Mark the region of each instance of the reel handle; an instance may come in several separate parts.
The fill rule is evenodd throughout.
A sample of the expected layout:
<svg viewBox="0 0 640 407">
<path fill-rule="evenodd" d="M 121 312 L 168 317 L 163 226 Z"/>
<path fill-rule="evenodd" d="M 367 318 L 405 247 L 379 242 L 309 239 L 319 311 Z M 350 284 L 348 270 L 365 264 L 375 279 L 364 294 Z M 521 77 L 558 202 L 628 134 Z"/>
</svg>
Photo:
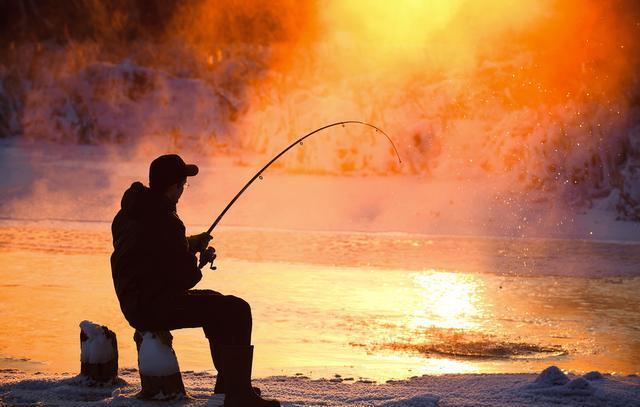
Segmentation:
<svg viewBox="0 0 640 407">
<path fill-rule="evenodd" d="M 201 269 L 207 264 L 210 264 L 210 269 L 215 271 L 217 268 L 213 263 L 215 259 L 215 248 L 214 251 L 214 258 L 209 261 L 203 261 L 203 257 L 204 253 L 207 249 L 206 246 L 208 245 L 205 245 L 205 249 L 200 251 L 199 252 L 199 257 L 198 268 Z"/>
<path fill-rule="evenodd" d="M 215 271 L 218 268 L 213 264 L 213 260 L 212 260 L 209 262 L 205 262 L 201 259 L 199 260 L 198 267 L 200 269 L 202 269 L 205 265 L 210 264 L 210 269 Z M 200 256 L 201 258 L 202 256 L 202 252 L 200 252 Z"/>
</svg>

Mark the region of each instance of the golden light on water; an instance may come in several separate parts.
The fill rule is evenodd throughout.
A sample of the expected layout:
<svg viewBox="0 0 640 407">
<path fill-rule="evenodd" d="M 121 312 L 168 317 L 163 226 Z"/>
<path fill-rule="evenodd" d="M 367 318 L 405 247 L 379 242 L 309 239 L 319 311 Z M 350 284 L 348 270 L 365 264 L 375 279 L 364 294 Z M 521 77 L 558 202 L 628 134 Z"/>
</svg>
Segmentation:
<svg viewBox="0 0 640 407">
<path fill-rule="evenodd" d="M 470 265 L 444 266 L 420 271 L 395 268 L 328 266 L 326 255 L 320 252 L 307 253 L 309 263 L 289 264 L 275 259 L 283 258 L 282 234 L 224 230 L 219 251 L 228 255 L 220 259 L 218 272 L 206 273 L 199 288 L 208 288 L 250 299 L 254 318 L 254 343 L 259 350 L 254 367 L 257 376 L 303 373 L 312 377 L 331 377 L 337 372 L 381 381 L 421 374 L 479 373 L 541 370 L 553 361 L 571 369 L 592 369 L 634 372 L 637 366 L 637 344 L 633 327 L 637 325 L 639 279 L 629 279 L 622 284 L 616 279 L 577 279 L 572 277 L 506 276 L 485 273 L 451 272 L 443 270 L 471 270 Z M 77 323 L 85 318 L 102 322 L 117 332 L 122 367 L 136 366 L 136 352 L 131 330 L 121 314 L 112 288 L 108 262 L 102 261 L 109 254 L 110 236 L 105 230 L 41 228 L 0 228 L 1 251 L 0 328 L 0 367 L 62 372 L 77 369 L 78 350 Z M 175 331 L 175 349 L 184 370 L 212 369 L 206 340 L 200 329 Z M 395 237 L 373 236 L 378 256 L 400 258 L 407 254 L 393 248 Z M 362 251 L 363 236 L 357 233 L 347 240 L 352 244 L 330 248 L 335 258 L 347 259 L 356 246 Z M 305 234 L 304 243 L 296 246 L 298 252 L 305 246 L 323 247 L 325 233 Z M 470 251 L 477 241 L 456 240 L 455 249 L 446 258 Z M 634 247 L 621 246 L 618 257 L 635 259 Z M 442 239 L 428 238 L 424 243 L 443 247 Z M 249 254 L 237 251 L 242 247 L 263 247 Z M 593 338 L 593 326 L 608 330 Z M 558 360 L 558 351 L 568 349 L 572 352 Z M 594 349 L 622 349 L 593 354 Z M 247 260 L 232 260 L 250 255 L 257 256 Z M 50 311 L 37 312 L 46 303 Z M 435 258 L 425 256 L 425 263 Z M 332 235 L 335 240 L 347 237 Z"/>
<path fill-rule="evenodd" d="M 420 291 L 419 307 L 413 310 L 409 326 L 413 328 L 430 327 L 460 329 L 471 330 L 479 327 L 478 320 L 483 313 L 481 307 L 481 285 L 479 279 L 473 275 L 430 270 L 426 272 L 413 275 L 413 279 Z"/>
</svg>

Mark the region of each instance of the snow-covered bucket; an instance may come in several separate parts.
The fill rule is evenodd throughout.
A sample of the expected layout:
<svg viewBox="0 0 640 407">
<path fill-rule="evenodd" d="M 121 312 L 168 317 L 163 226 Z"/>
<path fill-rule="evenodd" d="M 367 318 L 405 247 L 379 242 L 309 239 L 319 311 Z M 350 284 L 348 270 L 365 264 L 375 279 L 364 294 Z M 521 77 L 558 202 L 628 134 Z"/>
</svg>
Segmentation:
<svg viewBox="0 0 640 407">
<path fill-rule="evenodd" d="M 136 331 L 134 338 L 138 351 L 138 365 L 141 378 L 141 391 L 137 397 L 147 399 L 164 400 L 184 396 L 186 393 L 180 372 L 176 356 L 172 346 L 172 336 L 169 331 L 145 332 Z"/>
<path fill-rule="evenodd" d="M 117 341 L 115 333 L 106 327 L 85 320 L 80 323 L 81 367 L 81 375 L 85 376 L 88 380 L 97 384 L 109 384 L 114 383 L 117 378 L 118 368 L 118 358 Z"/>
</svg>

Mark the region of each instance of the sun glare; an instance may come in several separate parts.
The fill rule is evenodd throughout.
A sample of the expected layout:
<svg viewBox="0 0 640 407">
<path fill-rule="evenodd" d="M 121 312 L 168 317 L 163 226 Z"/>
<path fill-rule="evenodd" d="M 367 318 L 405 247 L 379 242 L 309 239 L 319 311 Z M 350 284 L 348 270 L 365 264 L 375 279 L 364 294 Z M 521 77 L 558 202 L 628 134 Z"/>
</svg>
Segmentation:
<svg viewBox="0 0 640 407">
<path fill-rule="evenodd" d="M 423 1 L 407 0 L 394 2 L 380 1 L 364 1 L 352 0 L 331 3 L 326 14 L 328 19 L 331 15 L 341 17 L 332 21 L 337 33 L 350 33 L 356 41 L 373 43 L 380 48 L 417 45 L 423 43 L 427 34 L 443 28 L 450 20 L 459 6 L 461 1 Z"/>
<path fill-rule="evenodd" d="M 482 288 L 478 279 L 472 275 L 459 273 L 442 272 L 431 270 L 414 275 L 415 284 L 421 289 L 420 307 L 415 309 L 409 324 L 411 328 L 431 327 L 463 329 L 473 329 L 478 327 L 478 321 L 482 311 L 480 305 Z"/>
<path fill-rule="evenodd" d="M 449 70 L 470 67 L 475 60 L 478 51 L 497 38 L 504 37 L 500 40 L 506 46 L 509 41 L 508 33 L 536 21 L 546 2 L 526 0 L 506 6 L 502 1 L 491 0 L 480 2 L 471 2 L 464 0 L 435 0 L 427 1 L 403 0 L 394 2 L 350 0 L 331 2 L 321 10 L 322 21 L 328 32 L 324 39 L 335 48 L 345 48 L 364 58 L 362 62 L 355 58 L 343 58 L 341 64 L 350 63 L 356 66 L 361 62 L 376 70 L 387 68 L 412 70 L 419 68 L 421 72 L 439 69 Z"/>
</svg>

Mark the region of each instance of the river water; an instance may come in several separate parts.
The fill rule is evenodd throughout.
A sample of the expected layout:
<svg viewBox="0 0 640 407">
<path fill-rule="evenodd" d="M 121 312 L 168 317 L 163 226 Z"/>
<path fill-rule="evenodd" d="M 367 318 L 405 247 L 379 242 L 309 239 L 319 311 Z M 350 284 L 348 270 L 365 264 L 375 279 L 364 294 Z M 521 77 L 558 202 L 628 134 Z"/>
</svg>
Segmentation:
<svg viewBox="0 0 640 407">
<path fill-rule="evenodd" d="M 640 362 L 640 244 L 567 240 L 522 240 L 381 233 L 313 232 L 221 228 L 213 240 L 218 252 L 217 271 L 207 270 L 197 288 L 209 288 L 243 297 L 251 303 L 254 318 L 255 376 L 303 374 L 312 377 L 366 378 L 379 381 L 425 374 L 457 373 L 536 372 L 553 363 L 566 370 L 636 373 Z M 79 372 L 79 323 L 85 319 L 109 326 L 118 335 L 121 368 L 137 366 L 133 332 L 121 315 L 111 282 L 109 260 L 111 245 L 108 222 L 30 222 L 5 220 L 0 223 L 0 368 L 16 368 L 36 372 Z M 182 371 L 212 369 L 206 341 L 200 329 L 176 330 L 174 344 Z"/>
</svg>

